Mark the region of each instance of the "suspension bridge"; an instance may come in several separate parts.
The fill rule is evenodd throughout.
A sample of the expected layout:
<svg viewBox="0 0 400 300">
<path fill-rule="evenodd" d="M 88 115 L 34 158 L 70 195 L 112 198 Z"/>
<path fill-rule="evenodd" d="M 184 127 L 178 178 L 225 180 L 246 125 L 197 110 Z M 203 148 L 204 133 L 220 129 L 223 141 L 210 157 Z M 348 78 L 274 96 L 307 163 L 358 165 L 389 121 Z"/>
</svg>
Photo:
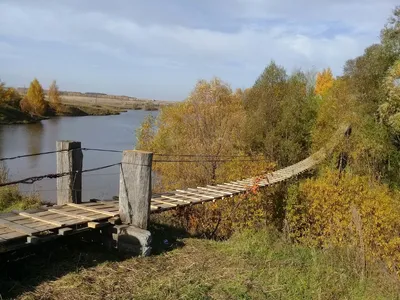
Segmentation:
<svg viewBox="0 0 400 300">
<path fill-rule="evenodd" d="M 250 188 L 255 186 L 264 188 L 297 176 L 302 173 L 313 168 L 324 160 L 343 137 L 349 133 L 351 127 L 342 125 L 335 133 L 325 147 L 303 160 L 297 163 L 262 176 L 218 184 L 176 190 L 158 194 L 151 194 L 151 165 L 153 161 L 151 153 L 136 151 L 124 151 L 121 163 L 86 170 L 82 170 L 82 150 L 91 150 L 87 148 L 81 148 L 79 142 L 59 142 L 57 151 L 47 152 L 41 154 L 57 153 L 57 167 L 58 173 L 32 177 L 0 184 L 0 186 L 14 185 L 20 183 L 31 183 L 46 178 L 57 178 L 57 205 L 41 207 L 37 209 L 22 211 L 16 211 L 0 214 L 0 253 L 15 250 L 48 241 L 68 235 L 118 226 L 122 223 L 132 225 L 142 229 L 147 229 L 149 214 L 173 210 L 179 207 L 202 204 L 207 202 L 219 200 L 248 192 Z M 120 164 L 120 192 L 118 201 L 110 200 L 106 201 L 94 200 L 87 202 L 81 202 L 81 174 L 87 172 L 106 168 Z M 25 156 L 12 157 L 0 160 L 17 159 Z M 91 149 L 101 151 L 101 149 Z"/>
</svg>

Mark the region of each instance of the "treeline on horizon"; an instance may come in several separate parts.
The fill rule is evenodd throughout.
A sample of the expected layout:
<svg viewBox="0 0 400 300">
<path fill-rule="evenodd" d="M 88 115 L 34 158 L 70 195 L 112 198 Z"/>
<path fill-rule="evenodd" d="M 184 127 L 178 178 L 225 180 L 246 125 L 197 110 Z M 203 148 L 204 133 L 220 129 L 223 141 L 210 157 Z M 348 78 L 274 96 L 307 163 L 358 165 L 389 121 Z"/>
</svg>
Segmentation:
<svg viewBox="0 0 400 300">
<path fill-rule="evenodd" d="M 182 227 L 194 234 L 224 239 L 238 229 L 267 227 L 274 223 L 292 242 L 320 248 L 344 247 L 356 250 L 363 273 L 369 262 L 384 262 L 387 268 L 400 275 L 400 50 L 400 7 L 396 7 L 380 35 L 380 42 L 365 49 L 363 55 L 347 61 L 343 68 L 343 75 L 335 78 L 329 68 L 316 74 L 299 70 L 288 74 L 284 68 L 271 61 L 251 88 L 232 90 L 228 84 L 217 78 L 208 81 L 200 80 L 185 101 L 174 106 L 164 107 L 157 118 L 149 117 L 137 132 L 138 148 L 168 155 L 177 160 L 184 160 L 178 155 L 191 154 L 197 159 L 204 157 L 202 162 L 155 163 L 154 168 L 159 175 L 155 191 L 162 191 L 225 182 L 253 176 L 298 162 L 324 146 L 341 124 L 351 124 L 352 134 L 338 144 L 323 165 L 291 182 L 257 192 L 244 199 L 239 197 L 202 206 L 183 209 L 157 217 L 159 221 Z"/>
</svg>

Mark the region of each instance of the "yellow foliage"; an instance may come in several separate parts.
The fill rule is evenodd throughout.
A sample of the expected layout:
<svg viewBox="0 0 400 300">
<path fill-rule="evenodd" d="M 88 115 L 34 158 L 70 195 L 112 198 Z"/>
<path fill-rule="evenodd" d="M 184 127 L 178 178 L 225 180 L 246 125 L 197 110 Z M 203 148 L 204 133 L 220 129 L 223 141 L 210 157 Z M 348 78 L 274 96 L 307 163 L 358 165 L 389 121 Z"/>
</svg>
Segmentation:
<svg viewBox="0 0 400 300">
<path fill-rule="evenodd" d="M 26 103 L 21 103 L 21 108 L 27 112 L 32 113 L 30 114 L 42 116 L 46 114 L 48 107 L 48 105 L 46 101 L 45 102 L 45 97 L 43 89 L 38 80 L 35 78 L 31 83 L 26 95 L 24 102 L 26 101 Z M 26 110 L 27 108 L 29 111 L 26 111 Z"/>
<path fill-rule="evenodd" d="M 273 195 L 273 189 L 265 190 L 260 190 L 254 186 L 249 188 L 247 193 L 237 196 L 195 206 L 183 207 L 177 210 L 153 216 L 153 221 L 184 229 L 188 233 L 195 236 L 201 236 L 209 238 L 224 239 L 229 238 L 235 231 L 249 228 L 256 229 L 260 229 L 268 226 L 275 221 L 276 213 L 276 209 Z"/>
<path fill-rule="evenodd" d="M 398 195 L 391 192 L 387 186 L 371 180 L 370 177 L 364 176 L 345 175 L 340 178 L 336 171 L 326 171 L 322 176 L 316 179 L 309 179 L 300 184 L 298 188 L 291 188 L 287 203 L 287 217 L 290 235 L 294 239 L 315 246 L 329 247 L 336 246 L 353 246 L 363 250 L 368 259 L 383 259 L 394 270 L 399 271 L 400 263 L 400 240 L 399 236 L 400 224 L 400 204 Z"/>
<path fill-rule="evenodd" d="M 9 87 L 5 87 L 5 85 L 4 83 L 0 83 L 0 103 L 9 105 L 14 107 L 18 107 L 20 100 L 21 102 L 21 97 L 19 93 L 13 88 Z"/>
<path fill-rule="evenodd" d="M 318 72 L 316 80 L 315 90 L 315 94 L 317 95 L 324 96 L 332 87 L 335 79 L 334 78 L 332 72 L 330 68 L 326 68 L 322 72 Z"/>
<path fill-rule="evenodd" d="M 59 94 L 59 89 L 57 85 L 55 79 L 50 86 L 49 89 L 48 93 L 49 101 L 54 107 L 56 110 L 57 112 L 60 108 L 61 100 L 60 92 Z"/>
<path fill-rule="evenodd" d="M 162 108 L 157 120 L 150 118 L 146 120 L 138 131 L 138 149 L 149 150 L 155 153 L 154 161 L 161 161 L 170 160 L 178 162 L 154 162 L 153 167 L 159 179 L 157 191 L 163 191 L 180 188 L 211 184 L 257 175 L 263 171 L 271 168 L 270 163 L 266 162 L 262 157 L 242 152 L 243 147 L 241 138 L 245 115 L 240 92 L 235 94 L 229 86 L 218 79 L 214 79 L 209 82 L 205 81 L 199 81 L 187 100 L 176 105 Z M 183 154 L 192 156 L 179 156 Z"/>
</svg>

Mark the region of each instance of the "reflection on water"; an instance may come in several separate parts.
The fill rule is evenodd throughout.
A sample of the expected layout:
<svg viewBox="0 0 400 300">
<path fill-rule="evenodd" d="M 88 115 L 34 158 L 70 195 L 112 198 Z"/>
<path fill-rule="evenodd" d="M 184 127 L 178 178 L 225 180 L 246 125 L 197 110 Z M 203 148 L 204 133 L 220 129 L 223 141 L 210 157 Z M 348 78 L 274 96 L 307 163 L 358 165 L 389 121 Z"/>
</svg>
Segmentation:
<svg viewBox="0 0 400 300">
<path fill-rule="evenodd" d="M 136 142 L 135 131 L 148 114 L 156 115 L 157 112 L 138 111 L 124 113 L 116 116 L 59 117 L 40 122 L 42 123 L 18 125 L 0 125 L 0 157 L 7 157 L 55 150 L 57 140 L 73 140 L 82 142 L 82 147 L 124 150 L 133 148 Z M 91 198 L 104 199 L 109 199 L 113 196 L 118 194 L 119 180 L 119 167 L 114 167 L 83 175 L 83 197 L 85 201 Z M 7 166 L 12 179 L 19 179 L 56 172 L 56 154 L 49 154 L 8 161 Z M 121 153 L 94 152 L 84 151 L 83 168 L 87 169 L 120 162 L 121 158 Z M 24 192 L 38 192 L 44 200 L 54 202 L 56 198 L 56 179 L 48 179 L 37 182 L 32 185 L 21 185 L 20 189 Z"/>
<path fill-rule="evenodd" d="M 27 143 L 27 153 L 37 153 L 42 152 L 42 144 L 44 127 L 42 123 L 36 123 L 28 126 L 26 126 L 26 131 L 24 132 Z M 30 163 L 29 168 L 35 168 L 39 165 L 37 165 L 38 161 L 38 156 L 32 156 L 28 158 Z"/>
</svg>

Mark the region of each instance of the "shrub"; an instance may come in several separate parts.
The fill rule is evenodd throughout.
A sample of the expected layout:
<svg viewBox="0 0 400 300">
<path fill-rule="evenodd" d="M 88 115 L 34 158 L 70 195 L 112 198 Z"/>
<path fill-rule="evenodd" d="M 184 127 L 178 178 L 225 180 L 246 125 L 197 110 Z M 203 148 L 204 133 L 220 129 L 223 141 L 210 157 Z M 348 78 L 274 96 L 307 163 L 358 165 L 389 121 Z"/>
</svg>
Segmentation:
<svg viewBox="0 0 400 300">
<path fill-rule="evenodd" d="M 379 183 L 366 176 L 359 176 L 348 174 L 341 176 L 335 171 L 325 171 L 323 175 L 316 179 L 309 179 L 296 186 L 291 187 L 287 200 L 287 220 L 290 238 L 313 246 L 328 247 L 349 245 L 357 248 L 364 252 L 367 259 L 383 259 L 392 270 L 399 271 L 400 263 L 400 239 L 398 235 L 400 228 L 400 208 L 399 195 L 390 191 L 388 186 Z"/>
<path fill-rule="evenodd" d="M 0 212 L 4 212 L 14 210 L 23 210 L 38 207 L 41 203 L 40 198 L 36 195 L 23 196 L 18 189 L 17 185 L 10 186 L 0 187 Z M 8 172 L 6 168 L 2 165 L 0 165 L 0 183 L 8 182 Z"/>
</svg>

